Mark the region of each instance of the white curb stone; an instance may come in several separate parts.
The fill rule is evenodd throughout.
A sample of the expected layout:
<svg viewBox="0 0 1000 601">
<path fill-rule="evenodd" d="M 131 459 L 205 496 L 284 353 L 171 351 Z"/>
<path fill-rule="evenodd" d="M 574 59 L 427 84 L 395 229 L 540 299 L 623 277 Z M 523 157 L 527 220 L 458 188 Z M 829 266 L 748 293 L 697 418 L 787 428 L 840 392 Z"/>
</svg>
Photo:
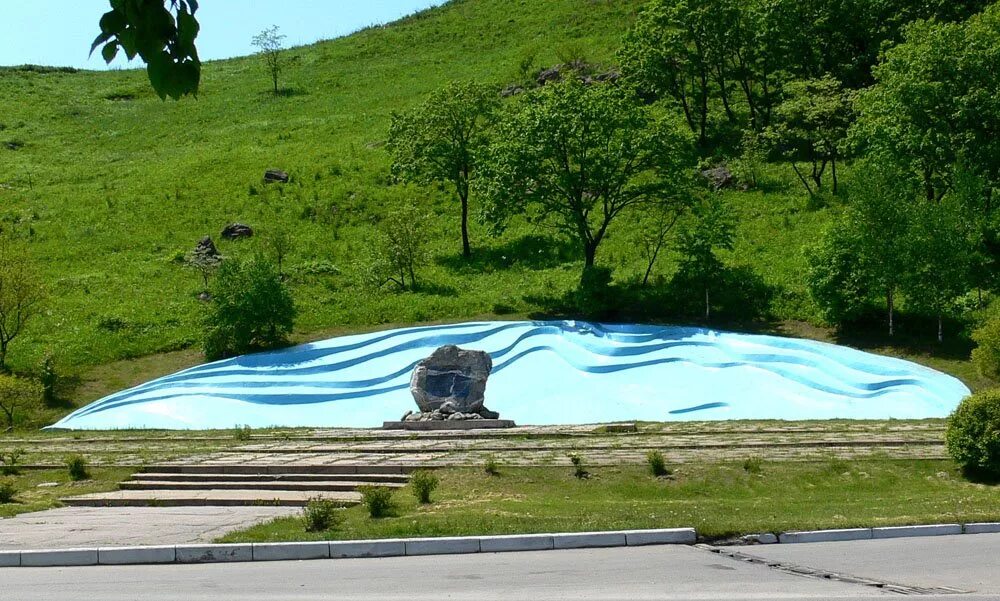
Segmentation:
<svg viewBox="0 0 1000 601">
<path fill-rule="evenodd" d="M 594 548 L 599 547 L 605 547 L 626 546 L 626 536 L 624 532 L 592 532 L 591 533 L 559 534 L 553 535 L 554 549 Z"/>
<path fill-rule="evenodd" d="M 330 546 L 328 542 L 296 542 L 292 543 L 254 543 L 252 553 L 254 561 L 279 561 L 298 560 L 319 559 L 330 558 Z"/>
<path fill-rule="evenodd" d="M 972 523 L 964 526 L 964 531 L 967 534 L 1000 533 L 1000 523 Z M 2 558 L 0 558 L 0 562 L 2 562 Z"/>
<path fill-rule="evenodd" d="M 756 543 L 763 544 L 777 544 L 779 541 L 778 536 L 772 533 L 763 533 L 756 535 Z"/>
<path fill-rule="evenodd" d="M 251 544 L 227 544 L 223 545 L 176 545 L 176 562 L 181 563 L 204 563 L 227 562 L 241 562 L 253 560 L 253 548 Z"/>
<path fill-rule="evenodd" d="M 697 538 L 696 531 L 692 528 L 679 528 L 677 529 L 643 530 L 625 531 L 626 544 L 629 546 L 634 546 L 664 544 L 692 544 L 696 542 Z"/>
<path fill-rule="evenodd" d="M 329 557 L 334 559 L 343 558 L 361 558 L 402 556 L 406 554 L 405 544 L 404 540 L 373 540 L 371 541 L 335 541 L 329 543 Z"/>
<path fill-rule="evenodd" d="M 954 535 L 962 534 L 963 530 L 961 524 L 940 524 L 936 525 L 911 526 L 893 527 L 881 527 L 873 528 L 873 538 L 878 539 L 906 537 Z"/>
<path fill-rule="evenodd" d="M 58 550 L 33 550 L 21 551 L 21 566 L 39 567 L 60 566 L 79 566 L 98 565 L 98 549 L 60 549 Z"/>
<path fill-rule="evenodd" d="M 837 541 L 869 540 L 873 538 L 873 533 L 871 528 L 859 528 L 857 529 L 844 529 L 809 531 L 787 532 L 779 534 L 779 542 L 784 543 L 832 542 Z"/>
<path fill-rule="evenodd" d="M 481 552 L 487 553 L 529 551 L 550 550 L 554 548 L 553 536 L 549 534 L 537 534 L 535 535 L 507 535 L 483 537 L 480 541 Z"/>
<path fill-rule="evenodd" d="M 476 553 L 480 552 L 480 539 L 476 537 L 451 537 L 447 538 L 412 539 L 405 541 L 405 547 L 406 555 L 426 555 Z"/>
<path fill-rule="evenodd" d="M 21 555 L 20 551 L 0 551 L 0 567 L 17 567 L 21 565 Z"/>
<path fill-rule="evenodd" d="M 176 561 L 176 551 L 174 546 L 150 546 L 146 547 L 126 547 L 98 548 L 98 563 L 105 565 L 148 564 L 173 563 Z"/>
</svg>

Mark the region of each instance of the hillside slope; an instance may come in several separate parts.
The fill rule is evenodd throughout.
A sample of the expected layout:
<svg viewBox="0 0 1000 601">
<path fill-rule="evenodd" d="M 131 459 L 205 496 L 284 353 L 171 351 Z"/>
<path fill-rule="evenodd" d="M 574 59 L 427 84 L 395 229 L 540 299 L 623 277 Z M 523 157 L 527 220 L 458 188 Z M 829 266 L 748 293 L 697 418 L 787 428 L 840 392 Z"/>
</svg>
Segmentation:
<svg viewBox="0 0 1000 601">
<path fill-rule="evenodd" d="M 296 246 L 289 261 L 304 332 L 331 325 L 406 321 L 488 312 L 501 301 L 518 306 L 523 288 L 562 284 L 562 271 L 455 275 L 437 265 L 428 279 L 435 284 L 419 302 L 394 294 L 369 294 L 361 301 L 351 272 L 372 218 L 400 198 L 411 198 L 432 207 L 443 216 L 428 234 L 443 261 L 453 252 L 456 214 L 446 197 L 435 191 L 389 187 L 387 156 L 382 147 L 391 111 L 405 109 L 448 80 L 472 78 L 502 84 L 518 79 L 519 62 L 534 55 L 537 68 L 553 64 L 559 55 L 582 55 L 598 63 L 609 63 L 640 2 L 581 0 L 458 0 L 384 27 L 372 28 L 344 38 L 287 51 L 286 97 L 270 96 L 267 76 L 253 56 L 205 64 L 201 94 L 197 99 L 163 103 L 151 93 L 142 71 L 64 73 L 17 69 L 0 69 L 0 225 L 28 239 L 52 292 L 46 313 L 11 353 L 14 368 L 32 367 L 47 347 L 57 352 L 63 362 L 90 364 L 190 345 L 197 340 L 200 276 L 177 262 L 203 234 L 217 236 L 225 224 L 238 220 L 255 226 L 263 237 L 278 224 L 293 231 Z M 260 177 L 269 166 L 287 169 L 295 179 L 289 186 L 264 188 Z M 248 253 L 253 243 L 221 244 L 222 253 Z M 487 242 L 479 231 L 474 242 Z"/>
</svg>

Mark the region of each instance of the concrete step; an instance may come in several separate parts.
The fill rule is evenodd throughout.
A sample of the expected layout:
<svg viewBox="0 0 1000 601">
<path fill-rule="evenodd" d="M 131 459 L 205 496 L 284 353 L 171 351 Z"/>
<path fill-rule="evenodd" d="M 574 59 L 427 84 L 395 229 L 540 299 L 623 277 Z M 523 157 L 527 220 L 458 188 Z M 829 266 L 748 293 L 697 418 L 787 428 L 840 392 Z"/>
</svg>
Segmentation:
<svg viewBox="0 0 1000 601">
<path fill-rule="evenodd" d="M 305 506 L 309 500 L 319 497 L 331 500 L 342 506 L 351 506 L 360 503 L 360 494 L 353 492 L 332 492 L 318 493 L 314 491 L 282 490 L 267 491 L 240 489 L 232 490 L 166 490 L 160 491 L 138 490 L 125 490 L 76 496 L 62 499 L 63 503 L 70 506 L 105 507 L 143 507 L 147 506 L 162 507 L 189 506 Z"/>
<path fill-rule="evenodd" d="M 355 491 L 359 486 L 368 485 L 374 485 L 398 488 L 405 486 L 405 483 L 391 482 L 376 483 L 359 481 L 295 481 L 286 479 L 279 481 L 237 482 L 227 481 L 204 481 L 186 482 L 164 481 L 130 480 L 119 483 L 121 490 L 169 490 L 182 491 L 205 490 L 243 490 L 266 491 L 272 490 L 283 491 Z"/>
<path fill-rule="evenodd" d="M 369 483 L 373 484 L 390 483 L 406 484 L 410 476 L 399 474 L 248 474 L 204 473 L 161 473 L 141 472 L 133 475 L 130 479 L 151 482 L 155 481 L 168 482 L 240 482 L 247 483 L 249 487 L 254 487 L 252 483 L 265 482 L 284 482 L 288 481 L 305 482 L 338 482 L 345 481 Z"/>
<path fill-rule="evenodd" d="M 144 471 L 149 473 L 208 474 L 218 473 L 255 475 L 264 474 L 363 474 L 370 475 L 393 474 L 408 474 L 417 468 L 409 466 L 389 465 L 340 465 L 294 464 L 270 465 L 248 464 L 203 463 L 195 464 L 168 464 L 147 466 Z"/>
</svg>

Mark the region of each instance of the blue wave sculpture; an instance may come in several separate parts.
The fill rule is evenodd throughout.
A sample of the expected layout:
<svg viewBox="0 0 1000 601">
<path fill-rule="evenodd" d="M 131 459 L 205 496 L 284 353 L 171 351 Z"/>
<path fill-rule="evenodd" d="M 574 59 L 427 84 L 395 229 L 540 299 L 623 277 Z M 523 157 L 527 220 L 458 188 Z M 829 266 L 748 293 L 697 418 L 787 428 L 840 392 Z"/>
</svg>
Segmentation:
<svg viewBox="0 0 1000 601">
<path fill-rule="evenodd" d="M 627 420 L 810 419 L 868 419 L 945 417 L 970 391 L 958 379 L 910 362 L 816 341 L 724 332 L 688 327 L 601 324 L 575 321 L 538 321 L 534 322 L 481 322 L 408 328 L 336 338 L 272 352 L 244 356 L 191 368 L 103 398 L 78 410 L 49 427 L 69 429 L 117 429 L 122 428 L 201 429 L 228 428 L 237 425 L 303 427 L 373 427 L 415 408 L 408 386 L 413 367 L 440 345 L 451 344 L 490 352 L 495 366 L 487 387 L 486 403 L 503 417 L 524 424 L 578 424 Z"/>
</svg>

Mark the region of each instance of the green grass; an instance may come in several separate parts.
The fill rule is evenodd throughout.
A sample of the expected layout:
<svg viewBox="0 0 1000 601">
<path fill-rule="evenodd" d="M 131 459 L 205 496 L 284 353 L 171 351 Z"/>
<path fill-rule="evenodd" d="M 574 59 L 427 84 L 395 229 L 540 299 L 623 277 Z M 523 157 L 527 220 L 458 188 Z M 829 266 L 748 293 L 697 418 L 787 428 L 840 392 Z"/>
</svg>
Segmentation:
<svg viewBox="0 0 1000 601">
<path fill-rule="evenodd" d="M 721 464 L 687 464 L 675 467 L 673 479 L 653 479 L 644 466 L 593 468 L 591 479 L 579 480 L 572 475 L 572 468 L 506 468 L 499 477 L 490 477 L 478 469 L 449 469 L 436 472 L 442 481 L 432 505 L 419 505 L 406 489 L 395 493 L 396 508 L 392 517 L 374 520 L 360 507 L 346 509 L 344 523 L 334 531 L 306 534 L 301 517 L 283 518 L 224 536 L 218 542 L 249 542 L 526 533 L 644 528 L 695 527 L 703 537 L 718 538 L 747 533 L 801 529 L 879 526 L 947 522 L 1000 520 L 1000 488 L 965 481 L 950 461 L 869 460 L 851 461 L 833 459 L 823 462 L 761 462 L 759 474 L 744 469 L 744 462 Z"/>
<path fill-rule="evenodd" d="M 14 503 L 0 504 L 0 518 L 11 517 L 18 514 L 45 510 L 62 506 L 59 498 L 84 494 L 117 490 L 119 482 L 126 479 L 132 471 L 126 468 L 108 468 L 88 467 L 90 479 L 75 482 L 71 480 L 67 469 L 24 470 L 18 476 L 0 476 L 0 479 L 11 479 L 18 491 Z M 56 485 L 38 488 L 39 484 L 52 484 Z"/>
</svg>

